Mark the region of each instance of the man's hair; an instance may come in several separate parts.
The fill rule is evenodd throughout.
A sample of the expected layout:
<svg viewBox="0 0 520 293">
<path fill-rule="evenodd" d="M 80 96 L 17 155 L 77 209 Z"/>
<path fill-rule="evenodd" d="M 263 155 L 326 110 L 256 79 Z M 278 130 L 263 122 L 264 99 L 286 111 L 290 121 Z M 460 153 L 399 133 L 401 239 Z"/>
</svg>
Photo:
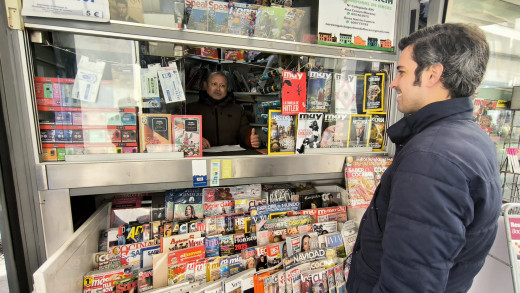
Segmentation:
<svg viewBox="0 0 520 293">
<path fill-rule="evenodd" d="M 225 78 L 227 83 L 228 83 L 229 86 L 229 82 L 226 75 L 223 72 L 219 71 L 214 71 L 216 72 L 212 72 L 208 74 L 205 80 L 207 82 L 209 82 L 210 77 L 214 76 L 219 75 Z"/>
<path fill-rule="evenodd" d="M 123 4 L 128 7 L 128 5 L 127 0 L 116 0 L 116 4 Z"/>
<path fill-rule="evenodd" d="M 424 28 L 400 40 L 398 49 L 402 50 L 411 45 L 413 50 L 412 56 L 417 65 L 415 72 L 415 80 L 414 85 L 419 85 L 421 73 L 432 65 L 439 64 L 443 64 L 443 72 L 440 80 L 445 88 L 448 90 L 451 98 L 466 97 L 472 96 L 482 80 L 485 72 L 489 57 L 489 47 L 484 32 L 475 25 L 447 23 Z"/>
</svg>

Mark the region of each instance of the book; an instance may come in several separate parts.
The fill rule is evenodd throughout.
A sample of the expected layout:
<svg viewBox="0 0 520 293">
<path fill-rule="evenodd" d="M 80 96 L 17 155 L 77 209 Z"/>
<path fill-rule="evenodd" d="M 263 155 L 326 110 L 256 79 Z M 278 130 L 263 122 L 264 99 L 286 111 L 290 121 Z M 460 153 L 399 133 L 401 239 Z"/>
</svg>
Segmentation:
<svg viewBox="0 0 520 293">
<path fill-rule="evenodd" d="M 307 104 L 307 112 L 314 112 L 329 113 L 331 109 L 332 101 L 332 73 L 328 72 L 310 71 L 308 75 L 308 81 Z"/>
<path fill-rule="evenodd" d="M 334 75 L 334 94 L 335 114 L 357 114 L 356 84 L 357 80 L 356 75 L 351 75 L 344 73 L 338 73 Z"/>
<path fill-rule="evenodd" d="M 186 9 L 188 17 L 187 22 L 186 28 L 195 30 L 206 31 L 208 30 L 208 0 L 191 0 L 186 2 Z"/>
<path fill-rule="evenodd" d="M 282 73 L 283 80 L 282 83 L 282 98 L 281 111 L 282 115 L 296 115 L 299 113 L 306 113 L 306 96 L 307 92 L 306 83 L 306 73 L 302 72 L 296 72 L 294 73 L 285 69 Z"/>
<path fill-rule="evenodd" d="M 348 147 L 368 147 L 369 139 L 370 131 L 369 133 L 371 123 L 371 119 L 370 115 L 366 114 L 354 114 L 350 116 L 349 130 L 349 134 Z"/>
<path fill-rule="evenodd" d="M 208 3 L 208 31 L 213 32 L 224 33 L 228 33 L 228 2 L 222 1 L 214 1 L 210 0 Z"/>
<path fill-rule="evenodd" d="M 174 220 L 191 220 L 202 219 L 203 217 L 203 205 L 201 204 L 175 204 L 174 207 Z"/>
<path fill-rule="evenodd" d="M 234 213 L 234 206 L 235 202 L 232 200 L 223 200 L 221 201 L 217 201 L 206 203 L 203 204 L 203 212 L 205 217 L 211 217 L 219 215 L 230 214 Z"/>
<path fill-rule="evenodd" d="M 320 145 L 321 139 L 323 116 L 325 115 L 322 113 L 298 113 L 298 127 L 296 139 L 296 154 L 304 154 L 305 149 L 312 148 L 318 148 Z"/>
<path fill-rule="evenodd" d="M 386 129 L 385 125 L 386 121 L 386 113 L 371 113 L 371 123 L 369 141 L 369 147 L 371 147 L 373 151 L 384 151 L 385 135 Z"/>
<path fill-rule="evenodd" d="M 384 91 L 385 73 L 366 73 L 364 80 L 364 91 L 363 108 L 363 112 L 367 113 L 374 112 L 380 112 L 384 111 Z"/>
<path fill-rule="evenodd" d="M 272 39 L 279 39 L 281 35 L 282 31 L 283 23 L 284 23 L 286 10 L 282 7 L 266 6 L 261 6 L 258 10 L 254 33 L 254 37 L 258 37 Z"/>
<path fill-rule="evenodd" d="M 295 150 L 297 118 L 295 115 L 282 115 L 281 110 L 269 110 L 268 137 L 268 155 L 281 154 L 294 154 Z"/>
<path fill-rule="evenodd" d="M 350 121 L 350 114 L 325 114 L 322 127 L 323 130 L 320 143 L 320 148 L 343 148 L 347 147 L 348 139 L 348 128 Z"/>
<path fill-rule="evenodd" d="M 202 115 L 174 115 L 172 116 L 174 135 L 174 152 L 183 152 L 185 157 L 202 157 Z"/>
<path fill-rule="evenodd" d="M 172 152 L 171 120 L 171 115 L 167 114 L 140 114 L 139 119 L 139 148 L 140 152 Z"/>
</svg>

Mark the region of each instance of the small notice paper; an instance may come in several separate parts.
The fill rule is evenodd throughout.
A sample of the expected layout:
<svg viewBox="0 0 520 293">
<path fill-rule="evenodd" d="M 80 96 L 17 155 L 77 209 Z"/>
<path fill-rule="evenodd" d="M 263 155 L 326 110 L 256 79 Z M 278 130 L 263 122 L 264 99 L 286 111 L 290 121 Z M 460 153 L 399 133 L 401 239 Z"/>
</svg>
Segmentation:
<svg viewBox="0 0 520 293">
<path fill-rule="evenodd" d="M 78 65 L 78 69 L 72 91 L 72 98 L 81 100 L 83 101 L 95 103 L 97 99 L 99 88 L 105 65 L 105 62 L 101 61 L 95 62 L 90 62 L 88 57 L 82 56 Z"/>
<path fill-rule="evenodd" d="M 193 187 L 204 187 L 208 185 L 207 171 L 206 168 L 206 160 L 193 160 L 192 163 Z"/>
<path fill-rule="evenodd" d="M 211 160 L 210 180 L 210 186 L 219 186 L 220 168 L 220 160 Z"/>
<path fill-rule="evenodd" d="M 63 0 L 59 1 L 51 0 L 24 0 L 23 3 L 22 16 L 32 16 L 54 18 L 73 19 L 77 20 L 101 22 L 108 22 L 110 19 L 109 0 L 92 0 L 88 1 L 80 0 Z"/>
<path fill-rule="evenodd" d="M 171 103 L 176 102 L 185 101 L 185 97 L 181 82 L 179 73 L 177 69 L 176 63 L 170 63 L 170 67 L 160 68 L 157 72 L 161 85 L 164 97 L 166 103 Z"/>
</svg>

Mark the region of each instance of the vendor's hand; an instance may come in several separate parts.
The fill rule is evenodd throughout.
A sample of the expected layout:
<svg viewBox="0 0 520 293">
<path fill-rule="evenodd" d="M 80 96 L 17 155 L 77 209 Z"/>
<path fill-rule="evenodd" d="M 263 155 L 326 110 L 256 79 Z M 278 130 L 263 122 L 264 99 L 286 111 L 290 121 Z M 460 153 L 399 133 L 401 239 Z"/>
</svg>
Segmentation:
<svg viewBox="0 0 520 293">
<path fill-rule="evenodd" d="M 203 149 L 206 149 L 211 147 L 211 146 L 208 140 L 203 137 L 202 139 L 202 143 Z"/>
<path fill-rule="evenodd" d="M 255 130 L 254 127 L 251 131 L 250 141 L 253 148 L 257 148 L 260 147 L 260 139 L 259 135 L 255 134 Z"/>
</svg>

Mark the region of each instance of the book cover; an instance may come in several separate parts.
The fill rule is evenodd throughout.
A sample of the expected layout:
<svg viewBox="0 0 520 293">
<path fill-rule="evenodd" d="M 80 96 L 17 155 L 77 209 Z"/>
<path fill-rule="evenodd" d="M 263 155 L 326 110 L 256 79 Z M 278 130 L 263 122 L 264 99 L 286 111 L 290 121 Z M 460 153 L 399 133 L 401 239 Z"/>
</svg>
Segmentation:
<svg viewBox="0 0 520 293">
<path fill-rule="evenodd" d="M 238 234 L 231 235 L 229 236 L 233 236 L 234 248 L 235 252 L 238 252 L 244 249 L 251 247 L 257 246 L 257 234 L 255 233 L 242 233 Z"/>
<path fill-rule="evenodd" d="M 325 115 L 322 113 L 298 113 L 298 127 L 296 141 L 296 154 L 304 154 L 305 149 L 312 148 L 318 148 L 320 145 L 321 139 L 323 116 Z"/>
<path fill-rule="evenodd" d="M 380 112 L 384 111 L 384 91 L 385 73 L 366 73 L 364 80 L 364 91 L 363 108 L 363 112 L 367 113 L 372 112 Z"/>
<path fill-rule="evenodd" d="M 186 2 L 186 14 L 189 15 L 186 28 L 195 30 L 206 31 L 208 30 L 208 0 L 191 0 Z"/>
<path fill-rule="evenodd" d="M 233 240 L 234 236 L 232 235 L 221 235 L 220 238 L 220 255 L 223 256 L 231 255 L 235 253 Z"/>
<path fill-rule="evenodd" d="M 201 204 L 175 204 L 174 207 L 174 220 L 193 220 L 202 219 L 203 217 L 203 205 Z"/>
<path fill-rule="evenodd" d="M 257 13 L 257 18 L 255 26 L 254 35 L 256 37 L 266 38 L 271 39 L 280 39 L 286 11 L 284 8 L 271 6 L 272 7 L 265 6 L 261 6 Z"/>
<path fill-rule="evenodd" d="M 206 203 L 203 204 L 203 212 L 205 217 L 211 217 L 219 215 L 231 214 L 234 213 L 234 206 L 235 202 L 232 200 L 223 200 L 221 201 L 217 201 Z"/>
<path fill-rule="evenodd" d="M 202 157 L 202 115 L 173 115 L 172 118 L 173 122 L 174 136 L 174 152 L 183 152 L 185 157 Z"/>
<path fill-rule="evenodd" d="M 357 78 L 356 75 L 349 75 L 345 73 L 338 73 L 334 75 L 334 92 L 335 114 L 357 114 L 356 85 Z"/>
<path fill-rule="evenodd" d="M 307 112 L 314 112 L 329 113 L 331 109 L 332 97 L 332 72 L 326 72 L 310 71 L 308 75 L 307 109 Z"/>
<path fill-rule="evenodd" d="M 171 120 L 171 115 L 167 114 L 140 114 L 139 119 L 140 122 L 139 127 L 139 148 L 141 153 L 148 152 L 172 152 Z"/>
<path fill-rule="evenodd" d="M 220 255 L 220 236 L 213 236 L 211 237 L 206 237 L 205 241 L 206 251 L 206 256 L 209 257 L 215 257 Z"/>
<path fill-rule="evenodd" d="M 321 192 L 316 194 L 300 195 L 301 208 L 304 210 L 309 209 L 323 208 L 323 198 Z"/>
<path fill-rule="evenodd" d="M 300 37 L 300 32 L 302 20 L 305 14 L 305 11 L 300 9 L 288 7 L 287 6 L 283 8 L 287 11 L 286 12 L 283 25 L 282 24 L 282 29 L 280 39 L 284 40 L 293 41 L 298 41 Z"/>
<path fill-rule="evenodd" d="M 320 148 L 343 148 L 347 147 L 348 139 L 348 129 L 350 121 L 350 114 L 325 114 L 322 127 L 323 130 L 320 143 Z"/>
<path fill-rule="evenodd" d="M 371 122 L 369 142 L 369 147 L 371 147 L 373 151 L 384 151 L 385 133 L 386 129 L 385 125 L 386 119 L 386 113 L 371 113 Z"/>
<path fill-rule="evenodd" d="M 245 3 L 229 2 L 228 15 L 228 33 L 231 34 L 246 36 L 254 36 L 254 28 L 256 20 L 257 6 L 251 6 Z"/>
<path fill-rule="evenodd" d="M 306 97 L 307 93 L 306 82 L 306 73 L 302 72 L 296 72 L 294 73 L 285 69 L 282 73 L 283 80 L 282 83 L 282 98 L 281 111 L 282 115 L 296 115 L 299 113 L 306 113 Z"/>
<path fill-rule="evenodd" d="M 281 110 L 269 110 L 268 139 L 268 154 L 273 155 L 294 154 L 295 151 L 296 135 L 297 117 L 294 115 L 282 115 Z"/>
<path fill-rule="evenodd" d="M 208 16 L 208 31 L 222 33 L 228 33 L 228 2 L 220 1 L 213 1 L 209 0 L 208 3 L 208 7 L 209 11 Z"/>
<path fill-rule="evenodd" d="M 369 131 L 371 123 L 371 119 L 370 115 L 366 114 L 353 114 L 350 118 L 348 147 L 368 147 L 369 139 L 370 132 Z"/>
</svg>

